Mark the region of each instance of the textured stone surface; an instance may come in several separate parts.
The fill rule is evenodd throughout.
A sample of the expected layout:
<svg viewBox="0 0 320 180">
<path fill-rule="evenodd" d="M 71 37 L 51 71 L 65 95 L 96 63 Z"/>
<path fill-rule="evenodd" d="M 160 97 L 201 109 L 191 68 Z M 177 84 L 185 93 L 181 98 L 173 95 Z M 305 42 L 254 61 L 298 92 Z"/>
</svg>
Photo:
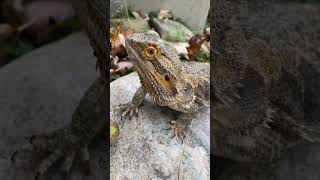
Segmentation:
<svg viewBox="0 0 320 180">
<path fill-rule="evenodd" d="M 182 179 L 191 179 L 205 180 L 209 179 L 210 166 L 209 163 L 209 144 L 210 139 L 209 126 L 209 108 L 204 109 L 196 114 L 187 133 L 187 139 L 184 145 L 179 143 L 177 139 L 172 137 L 172 131 L 165 130 L 168 126 L 167 122 L 176 118 L 174 111 L 166 107 L 160 107 L 152 101 L 151 97 L 147 95 L 143 104 L 140 108 L 138 117 L 134 117 L 130 120 L 128 117 L 120 119 L 119 115 L 119 111 L 113 110 L 120 104 L 129 102 L 140 85 L 137 73 L 132 73 L 111 83 L 111 97 L 110 101 L 111 113 L 111 118 L 119 123 L 120 131 L 120 135 L 118 139 L 111 148 L 111 177 L 113 180 L 118 178 L 123 179 L 178 179 L 178 175 Z"/>
<path fill-rule="evenodd" d="M 53 43 L 36 50 L 17 59 L 13 62 L 0 69 L 0 179 L 7 180 L 34 180 L 34 172 L 32 171 L 37 165 L 37 159 L 40 155 L 39 153 L 33 154 L 25 154 L 26 158 L 13 165 L 10 160 L 11 154 L 23 145 L 26 141 L 25 137 L 29 137 L 34 134 L 49 132 L 61 127 L 70 122 L 72 114 L 83 94 L 97 76 L 97 72 L 95 72 L 95 59 L 88 41 L 84 33 L 77 33 L 58 42 Z M 101 165 L 99 164 L 104 154 L 103 142 L 101 145 L 95 148 L 91 148 L 93 161 L 91 163 L 94 170 L 94 175 L 81 177 L 76 169 L 72 176 L 76 179 L 104 179 L 105 175 Z M 54 168 L 49 175 L 42 179 L 61 179 L 61 174 L 59 170 Z"/>
<path fill-rule="evenodd" d="M 180 23 L 172 20 L 167 19 L 163 20 L 158 20 L 160 19 L 153 18 L 152 21 L 152 27 L 156 28 L 155 29 L 160 35 L 163 39 L 167 41 L 180 42 L 188 42 L 190 38 L 194 35 L 191 30 L 190 30 L 186 27 Z"/>
<path fill-rule="evenodd" d="M 128 19 L 124 18 L 122 19 L 112 19 L 110 20 L 110 24 L 113 28 L 114 27 L 119 23 L 121 24 L 121 30 L 122 32 L 126 31 L 130 29 L 134 31 L 132 32 L 145 32 L 149 30 L 150 30 L 150 28 L 147 20 L 141 19 Z"/>
</svg>

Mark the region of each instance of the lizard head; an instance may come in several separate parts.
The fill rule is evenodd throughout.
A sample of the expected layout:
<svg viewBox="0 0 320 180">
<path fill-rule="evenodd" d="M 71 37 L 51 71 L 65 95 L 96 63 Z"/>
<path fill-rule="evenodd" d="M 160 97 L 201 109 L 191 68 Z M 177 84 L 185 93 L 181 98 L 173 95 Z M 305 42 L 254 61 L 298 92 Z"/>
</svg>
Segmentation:
<svg viewBox="0 0 320 180">
<path fill-rule="evenodd" d="M 178 54 L 175 49 L 168 44 L 163 40 L 160 37 L 155 31 L 150 31 L 146 33 L 135 33 L 127 37 L 125 42 L 127 51 L 129 57 L 133 63 L 139 75 L 141 83 L 148 94 L 149 93 L 153 98 L 157 99 L 157 102 L 164 105 L 168 105 L 171 102 L 177 101 L 182 94 L 186 93 L 187 88 L 188 84 L 186 81 L 185 75 L 181 68 L 179 64 L 181 63 Z"/>
</svg>

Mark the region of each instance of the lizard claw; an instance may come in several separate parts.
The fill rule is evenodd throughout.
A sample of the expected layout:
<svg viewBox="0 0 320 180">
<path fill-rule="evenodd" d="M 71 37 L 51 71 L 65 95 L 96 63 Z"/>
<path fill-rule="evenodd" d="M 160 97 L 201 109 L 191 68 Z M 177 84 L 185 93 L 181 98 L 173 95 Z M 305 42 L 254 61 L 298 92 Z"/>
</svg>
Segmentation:
<svg viewBox="0 0 320 180">
<path fill-rule="evenodd" d="M 129 115 L 130 118 L 134 116 L 134 115 L 137 116 L 138 116 L 139 111 L 138 106 L 136 106 L 131 103 L 127 103 L 127 104 L 120 105 L 117 109 L 116 107 L 117 110 L 123 111 L 121 115 L 121 117 L 126 117 L 124 116 Z"/>
<path fill-rule="evenodd" d="M 53 133 L 49 135 L 39 135 L 33 136 L 29 138 L 29 142 L 25 145 L 19 150 L 14 152 L 11 157 L 12 164 L 16 164 L 18 157 L 23 157 L 25 153 L 32 153 L 32 160 L 36 159 L 40 161 L 37 167 L 35 167 L 36 172 L 35 179 L 38 179 L 46 173 L 58 160 L 63 159 L 61 169 L 67 177 L 71 173 L 71 169 L 74 163 L 75 157 L 79 154 L 81 162 L 85 165 L 89 164 L 89 159 L 90 159 L 88 150 L 86 145 L 80 145 L 80 141 L 77 141 L 75 137 L 67 136 L 63 132 L 59 131 Z M 89 170 L 86 174 L 90 174 Z M 70 137 L 68 138 L 62 138 L 64 137 Z M 41 155 L 39 158 L 39 153 Z"/>
<path fill-rule="evenodd" d="M 170 138 L 178 137 L 176 138 L 180 141 L 181 145 L 186 137 L 186 126 L 181 123 L 177 121 L 172 120 L 174 121 L 169 121 L 168 123 L 170 127 L 167 129 L 165 130 L 172 130 L 173 132 L 173 136 Z"/>
</svg>

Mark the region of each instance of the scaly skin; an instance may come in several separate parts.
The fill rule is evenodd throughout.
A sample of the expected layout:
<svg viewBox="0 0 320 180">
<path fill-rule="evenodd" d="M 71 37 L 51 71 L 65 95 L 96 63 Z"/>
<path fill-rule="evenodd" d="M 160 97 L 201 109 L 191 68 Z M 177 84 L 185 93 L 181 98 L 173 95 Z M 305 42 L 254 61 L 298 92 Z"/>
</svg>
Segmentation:
<svg viewBox="0 0 320 180">
<path fill-rule="evenodd" d="M 106 109 L 108 103 L 108 88 L 109 80 L 108 76 L 109 70 L 109 63 L 108 59 L 110 47 L 109 30 L 109 26 L 108 22 L 109 16 L 109 2 L 102 0 L 71 0 L 72 4 L 82 24 L 86 31 L 95 56 L 97 57 L 97 66 L 100 72 L 100 78 L 95 81 L 85 93 L 75 111 L 72 115 L 72 122 L 65 127 L 50 133 L 45 133 L 41 135 L 35 135 L 30 141 L 29 147 L 32 149 L 32 152 L 48 152 L 48 157 L 43 160 L 36 171 L 39 176 L 43 174 L 59 159 L 63 160 L 63 170 L 68 174 L 74 161 L 81 160 L 88 163 L 89 157 L 87 146 L 100 135 L 103 135 L 105 143 L 106 127 L 106 122 L 108 122 L 108 109 Z M 14 160 L 17 155 L 22 151 L 18 151 L 12 158 Z"/>
<path fill-rule="evenodd" d="M 144 97 L 148 94 L 153 98 L 154 102 L 161 106 L 167 106 L 177 111 L 184 113 L 184 115 L 180 116 L 179 120 L 186 119 L 189 115 L 196 112 L 200 109 L 209 105 L 209 68 L 203 71 L 198 71 L 191 67 L 197 65 L 180 61 L 178 54 L 174 48 L 164 42 L 157 33 L 153 31 L 150 31 L 146 33 L 136 33 L 126 38 L 126 47 L 128 55 L 137 71 L 142 85 L 137 91 L 134 96 L 132 102 L 128 104 L 128 108 L 123 114 L 123 116 L 128 113 L 132 114 L 137 111 L 138 106 L 143 102 Z M 176 127 L 180 126 L 179 122 L 170 122 Z M 179 130 L 174 128 L 175 131 Z"/>
<path fill-rule="evenodd" d="M 20 153 L 24 151 L 41 152 L 48 152 L 47 158 L 43 159 L 36 170 L 36 178 L 42 175 L 59 159 L 64 159 L 62 166 L 62 170 L 68 175 L 75 159 L 80 159 L 88 169 L 90 168 L 88 162 L 90 158 L 88 150 L 88 146 L 94 138 L 96 138 L 102 133 L 106 118 L 106 109 L 107 99 L 106 97 L 107 93 L 106 84 L 107 82 L 101 78 L 98 78 L 91 86 L 84 95 L 72 117 L 72 122 L 67 126 L 50 133 L 32 136 L 30 142 L 22 149 L 13 155 L 12 160 L 15 161 L 15 157 Z"/>
<path fill-rule="evenodd" d="M 250 1 L 237 1 L 214 0 L 211 21 L 213 25 L 213 44 L 212 49 L 213 67 L 211 79 L 212 91 L 211 115 L 213 119 L 213 135 L 214 143 L 213 154 L 239 161 L 244 161 L 264 163 L 271 162 L 278 159 L 285 150 L 302 140 L 315 141 L 320 141 L 320 124 L 319 120 L 320 110 L 320 98 L 319 94 L 320 86 L 320 41 L 319 37 L 320 27 L 320 18 L 319 10 L 313 7 L 307 7 L 297 4 L 261 4 Z"/>
</svg>

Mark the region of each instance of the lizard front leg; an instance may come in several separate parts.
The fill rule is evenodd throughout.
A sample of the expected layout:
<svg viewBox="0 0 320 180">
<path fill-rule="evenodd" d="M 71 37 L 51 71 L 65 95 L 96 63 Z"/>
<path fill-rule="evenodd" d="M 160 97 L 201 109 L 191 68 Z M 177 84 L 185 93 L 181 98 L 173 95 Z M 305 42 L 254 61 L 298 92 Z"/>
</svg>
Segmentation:
<svg viewBox="0 0 320 180">
<path fill-rule="evenodd" d="M 74 159 L 78 157 L 84 162 L 88 162 L 90 158 L 89 153 L 87 148 L 91 141 L 100 134 L 104 125 L 106 119 L 107 113 L 106 107 L 107 103 L 107 90 L 106 81 L 99 77 L 87 91 L 82 99 L 72 117 L 72 122 L 65 127 L 48 134 L 44 134 L 36 135 L 30 138 L 30 143 L 12 156 L 12 161 L 15 162 L 16 157 L 21 153 L 26 151 L 37 152 L 43 152 L 48 153 L 48 156 L 41 161 L 36 171 L 36 177 L 43 175 L 57 160 L 62 159 L 64 160 L 62 167 L 63 171 L 68 174 L 73 164 Z"/>
<path fill-rule="evenodd" d="M 119 109 L 124 109 L 124 111 L 121 116 L 123 117 L 125 117 L 128 113 L 131 118 L 135 112 L 136 116 L 138 113 L 138 108 L 142 103 L 147 93 L 145 91 L 143 87 L 144 86 L 140 86 L 139 88 L 134 95 L 134 96 L 131 102 L 128 103 L 123 105 L 120 105 Z"/>
<path fill-rule="evenodd" d="M 181 143 L 183 143 L 185 138 L 186 138 L 187 131 L 189 126 L 190 126 L 192 122 L 193 116 L 194 113 L 180 113 L 177 119 L 175 120 L 169 121 L 168 123 L 170 127 L 166 130 L 171 130 L 173 134 L 172 138 L 177 137 L 178 141 L 179 139 Z"/>
</svg>

